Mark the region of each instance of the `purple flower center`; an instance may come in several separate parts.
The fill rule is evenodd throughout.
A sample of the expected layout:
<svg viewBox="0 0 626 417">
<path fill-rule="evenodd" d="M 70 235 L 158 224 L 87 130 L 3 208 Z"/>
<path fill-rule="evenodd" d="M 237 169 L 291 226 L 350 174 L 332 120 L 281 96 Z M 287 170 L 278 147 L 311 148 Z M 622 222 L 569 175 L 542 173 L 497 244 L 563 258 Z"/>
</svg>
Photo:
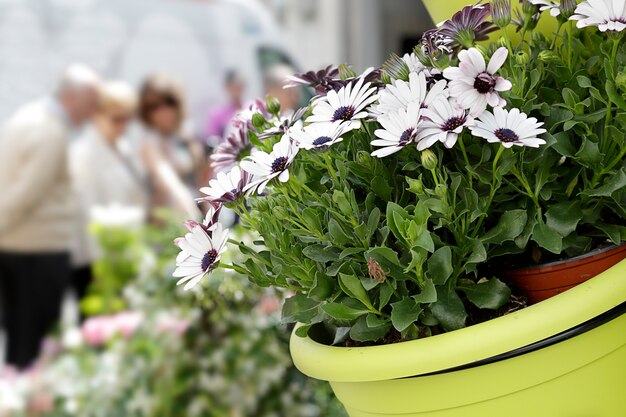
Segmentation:
<svg viewBox="0 0 626 417">
<path fill-rule="evenodd" d="M 313 141 L 313 145 L 318 146 L 322 146 L 331 141 L 333 139 L 327 136 L 322 136 Z"/>
<path fill-rule="evenodd" d="M 409 128 L 403 132 L 400 138 L 399 144 L 400 146 L 404 146 L 406 145 L 413 140 L 414 136 L 414 128 Z"/>
<path fill-rule="evenodd" d="M 273 162 L 271 166 L 271 173 L 278 173 L 283 171 L 286 169 L 288 161 L 286 157 L 277 157 Z"/>
<path fill-rule="evenodd" d="M 201 263 L 201 267 L 202 271 L 206 272 L 210 270 L 212 267 L 217 258 L 218 254 L 216 250 L 212 249 L 206 253 L 203 257 Z"/>
<path fill-rule="evenodd" d="M 493 92 L 496 84 L 494 77 L 490 74 L 485 72 L 486 73 L 479 74 L 476 78 L 474 83 L 474 87 L 479 93 L 483 94 L 487 94 Z"/>
<path fill-rule="evenodd" d="M 466 120 L 464 117 L 450 117 L 441 127 L 441 129 L 448 132 L 453 131 L 462 126 L 463 126 Z"/>
<path fill-rule="evenodd" d="M 497 129 L 494 133 L 497 138 L 502 142 L 507 143 L 513 142 L 517 142 L 519 141 L 519 137 L 513 130 L 506 128 Z"/>
<path fill-rule="evenodd" d="M 355 114 L 355 108 L 351 106 L 342 106 L 335 111 L 333 115 L 333 121 L 339 121 L 337 120 L 346 121 L 352 120 L 352 119 Z"/>
</svg>

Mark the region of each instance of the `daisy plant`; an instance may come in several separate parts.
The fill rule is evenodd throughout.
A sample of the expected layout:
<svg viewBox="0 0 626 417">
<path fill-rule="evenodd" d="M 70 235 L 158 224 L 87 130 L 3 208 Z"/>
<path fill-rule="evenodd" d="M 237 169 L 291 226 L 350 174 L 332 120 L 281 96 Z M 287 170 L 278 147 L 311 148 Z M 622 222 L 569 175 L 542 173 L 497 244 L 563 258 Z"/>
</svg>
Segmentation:
<svg viewBox="0 0 626 417">
<path fill-rule="evenodd" d="M 510 0 L 472 4 L 427 33 L 411 54 L 391 56 L 380 70 L 368 70 L 360 76 L 346 65 L 293 76 L 291 84 L 311 87 L 317 94 L 306 107 L 285 118 L 276 99 L 268 98 L 236 119 L 237 133 L 228 138 L 211 160 L 222 172 L 202 190 L 211 209 L 204 223 L 188 222 L 189 234 L 175 242 L 181 249 L 175 274 L 190 289 L 217 267 L 233 268 L 261 286 L 281 288 L 290 294 L 282 310 L 285 322 L 302 322 L 296 333 L 306 335 L 312 327 L 325 330 L 328 344 L 393 343 L 456 329 L 509 312 L 523 304 L 502 279 L 504 270 L 577 255 L 609 243 L 620 244 L 626 236 L 626 69 L 626 53 L 622 42 L 626 19 L 626 0 L 548 1 L 524 0 L 516 16 Z M 236 211 L 243 227 L 253 230 L 257 238 L 247 244 L 228 237 L 216 216 L 223 205 Z M 227 247 L 240 250 L 247 260 L 233 265 L 219 264 L 220 256 Z M 557 19 L 556 33 L 542 33 L 537 29 L 539 19 Z M 512 41 L 516 26 L 521 32 Z"/>
</svg>

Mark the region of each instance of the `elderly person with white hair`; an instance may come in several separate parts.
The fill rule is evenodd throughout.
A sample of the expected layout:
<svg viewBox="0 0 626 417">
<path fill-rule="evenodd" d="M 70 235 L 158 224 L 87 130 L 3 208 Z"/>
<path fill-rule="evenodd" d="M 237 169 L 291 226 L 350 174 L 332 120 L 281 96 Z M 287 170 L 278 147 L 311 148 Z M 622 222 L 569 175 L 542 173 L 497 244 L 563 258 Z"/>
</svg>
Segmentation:
<svg viewBox="0 0 626 417">
<path fill-rule="evenodd" d="M 72 65 L 65 70 L 52 96 L 30 103 L 19 109 L 4 125 L 0 131 L 0 275 L 1 292 L 5 296 L 2 305 L 8 339 L 7 362 L 21 369 L 27 368 L 37 357 L 42 339 L 58 320 L 63 292 L 71 276 L 70 250 L 76 212 L 76 206 L 71 188 L 67 157 L 69 141 L 72 130 L 90 118 L 96 109 L 99 78 L 92 70 L 81 65 Z"/>
<path fill-rule="evenodd" d="M 110 81 L 102 84 L 99 90 L 98 110 L 92 120 L 92 124 L 70 145 L 70 172 L 74 189 L 79 201 L 80 213 L 77 219 L 79 228 L 72 254 L 74 270 L 72 281 L 79 298 L 83 297 L 91 280 L 91 264 L 98 256 L 98 246 L 96 240 L 88 231 L 90 223 L 95 220 L 96 213 L 107 211 L 112 214 L 136 213 L 136 226 L 140 226 L 145 218 L 148 200 L 146 180 L 138 148 L 132 144 L 127 136 L 128 127 L 135 117 L 138 103 L 136 94 L 130 85 L 120 81 Z"/>
</svg>

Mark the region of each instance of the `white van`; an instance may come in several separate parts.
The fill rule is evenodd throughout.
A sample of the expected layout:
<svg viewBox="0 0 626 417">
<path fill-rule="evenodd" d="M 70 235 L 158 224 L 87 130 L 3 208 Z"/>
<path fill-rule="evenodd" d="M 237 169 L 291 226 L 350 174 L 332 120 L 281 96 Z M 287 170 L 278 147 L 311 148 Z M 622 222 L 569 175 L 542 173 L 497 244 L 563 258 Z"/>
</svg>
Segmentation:
<svg viewBox="0 0 626 417">
<path fill-rule="evenodd" d="M 157 71 L 167 71 L 182 81 L 186 88 L 191 120 L 196 128 L 202 123 L 208 109 L 223 98 L 222 80 L 226 71 L 234 68 L 246 81 L 248 98 L 262 95 L 262 68 L 275 63 L 292 63 L 279 29 L 272 18 L 257 0 L 0 0 L 0 120 L 4 120 L 20 105 L 27 101 L 48 93 L 60 71 L 71 62 L 84 62 L 108 78 L 124 79 L 137 87 L 147 74 Z"/>
</svg>

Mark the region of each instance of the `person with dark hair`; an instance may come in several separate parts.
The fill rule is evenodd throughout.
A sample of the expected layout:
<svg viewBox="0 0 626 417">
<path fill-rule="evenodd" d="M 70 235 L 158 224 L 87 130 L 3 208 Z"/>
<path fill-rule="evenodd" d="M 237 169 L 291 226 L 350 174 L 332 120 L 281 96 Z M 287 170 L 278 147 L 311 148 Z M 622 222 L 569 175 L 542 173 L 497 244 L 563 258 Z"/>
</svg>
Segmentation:
<svg viewBox="0 0 626 417">
<path fill-rule="evenodd" d="M 71 65 L 63 74 L 54 95 L 28 104 L 18 110 L 4 125 L 0 134 L 0 189 L 2 193 L 0 200 L 0 285 L 3 298 L 1 303 L 8 337 L 7 363 L 21 369 L 29 367 L 38 356 L 42 340 L 58 320 L 64 291 L 70 280 L 71 272 L 70 253 L 77 209 L 71 186 L 67 157 L 69 140 L 73 130 L 91 118 L 97 107 L 98 76 L 90 69 L 82 65 Z"/>
<path fill-rule="evenodd" d="M 139 98 L 139 115 L 146 131 L 141 148 L 142 159 L 146 168 L 151 189 L 151 208 L 171 207 L 193 218 L 199 218 L 201 215 L 190 190 L 197 188 L 200 168 L 204 163 L 204 153 L 199 143 L 181 133 L 185 118 L 185 102 L 182 86 L 173 78 L 166 74 L 156 74 L 147 78 L 140 89 Z"/>
<path fill-rule="evenodd" d="M 245 89 L 245 84 L 238 74 L 233 69 L 226 73 L 224 80 L 224 88 L 229 100 L 225 104 L 216 107 L 211 110 L 207 119 L 205 135 L 208 143 L 216 146 L 224 137 L 229 123 L 237 112 L 242 108 L 243 102 L 243 96 Z"/>
</svg>

